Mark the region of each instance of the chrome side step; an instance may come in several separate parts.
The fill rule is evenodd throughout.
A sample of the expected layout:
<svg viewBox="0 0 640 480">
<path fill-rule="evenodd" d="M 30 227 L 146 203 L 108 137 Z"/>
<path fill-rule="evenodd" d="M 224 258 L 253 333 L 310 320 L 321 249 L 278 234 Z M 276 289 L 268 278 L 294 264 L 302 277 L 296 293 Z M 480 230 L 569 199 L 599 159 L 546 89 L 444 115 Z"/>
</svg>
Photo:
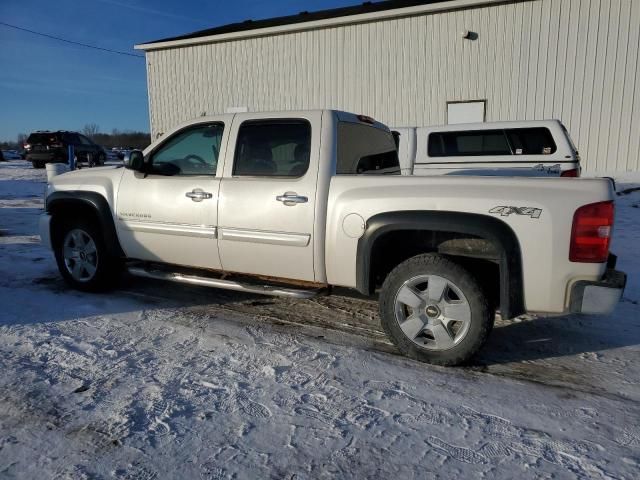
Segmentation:
<svg viewBox="0 0 640 480">
<path fill-rule="evenodd" d="M 257 294 L 302 299 L 308 299 L 322 294 L 325 289 L 298 289 L 267 285 L 255 285 L 247 283 L 242 283 L 235 281 L 196 276 L 173 272 L 167 272 L 159 270 L 150 270 L 139 267 L 129 267 L 128 272 L 133 275 L 141 277 L 156 279 L 209 287 L 225 289 Z"/>
</svg>

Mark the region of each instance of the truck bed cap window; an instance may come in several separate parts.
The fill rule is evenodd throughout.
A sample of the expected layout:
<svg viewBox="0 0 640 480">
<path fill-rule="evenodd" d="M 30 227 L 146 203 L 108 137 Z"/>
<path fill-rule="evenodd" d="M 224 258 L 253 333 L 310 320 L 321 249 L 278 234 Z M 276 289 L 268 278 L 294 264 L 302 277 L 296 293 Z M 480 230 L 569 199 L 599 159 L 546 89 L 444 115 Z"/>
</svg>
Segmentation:
<svg viewBox="0 0 640 480">
<path fill-rule="evenodd" d="M 556 145 L 550 132 L 546 127 L 459 131 L 443 132 L 434 132 L 429 135 L 428 142 L 428 153 L 430 157 L 478 156 L 541 155 L 553 154 L 557 149 Z"/>
<path fill-rule="evenodd" d="M 538 127 L 534 128 L 528 128 L 508 129 L 505 131 L 515 155 L 542 155 L 555 153 L 557 147 L 549 130 L 544 127 Z"/>
<path fill-rule="evenodd" d="M 476 131 L 442 132 L 437 132 L 429 134 L 429 156 L 435 157 L 450 156 L 468 156 L 491 155 L 510 155 L 511 153 L 507 140 L 502 130 L 478 130 Z"/>
</svg>

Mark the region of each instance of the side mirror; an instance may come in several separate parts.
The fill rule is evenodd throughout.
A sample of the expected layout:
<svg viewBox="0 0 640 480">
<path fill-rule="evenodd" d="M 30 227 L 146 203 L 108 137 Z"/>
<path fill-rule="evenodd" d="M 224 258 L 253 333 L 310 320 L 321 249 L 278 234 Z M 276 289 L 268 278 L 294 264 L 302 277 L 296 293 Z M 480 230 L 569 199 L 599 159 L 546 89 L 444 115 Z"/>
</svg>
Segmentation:
<svg viewBox="0 0 640 480">
<path fill-rule="evenodd" d="M 132 150 L 125 156 L 123 161 L 126 168 L 132 170 L 140 172 L 143 168 L 144 164 L 144 157 L 142 151 L 138 150 Z"/>
</svg>

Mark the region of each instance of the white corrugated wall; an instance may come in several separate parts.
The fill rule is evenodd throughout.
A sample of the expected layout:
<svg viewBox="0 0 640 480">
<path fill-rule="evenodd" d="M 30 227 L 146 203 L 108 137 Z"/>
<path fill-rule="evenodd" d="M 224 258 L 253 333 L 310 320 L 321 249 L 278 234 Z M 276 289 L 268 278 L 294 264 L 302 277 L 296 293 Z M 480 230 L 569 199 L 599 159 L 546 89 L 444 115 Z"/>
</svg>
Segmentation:
<svg viewBox="0 0 640 480">
<path fill-rule="evenodd" d="M 531 0 L 397 19 L 147 52 L 147 62 L 151 125 L 154 136 L 181 121 L 202 115 L 220 113 L 230 106 L 246 106 L 251 111 L 321 108 L 334 108 L 368 114 L 392 126 L 420 126 L 446 123 L 446 101 L 487 99 L 487 121 L 559 118 L 565 123 L 579 148 L 586 171 L 619 171 L 640 169 L 640 0 Z M 464 40 L 460 33 L 468 29 L 479 34 L 476 40 Z"/>
</svg>

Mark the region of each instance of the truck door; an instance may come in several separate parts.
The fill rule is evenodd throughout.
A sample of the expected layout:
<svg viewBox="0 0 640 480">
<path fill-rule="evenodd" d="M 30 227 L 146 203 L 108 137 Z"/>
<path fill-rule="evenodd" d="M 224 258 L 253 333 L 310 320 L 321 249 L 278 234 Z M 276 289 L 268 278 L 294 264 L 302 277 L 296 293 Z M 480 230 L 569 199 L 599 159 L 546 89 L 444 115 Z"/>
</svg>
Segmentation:
<svg viewBox="0 0 640 480">
<path fill-rule="evenodd" d="M 318 175 L 322 112 L 308 112 L 302 115 L 272 114 L 239 114 L 235 116 L 230 138 L 230 154 L 225 163 L 224 175 L 221 184 L 219 214 L 219 248 L 223 269 L 227 271 L 309 281 L 314 281 L 314 242 L 322 240 L 314 238 L 314 223 L 316 208 L 316 187 Z"/>
<path fill-rule="evenodd" d="M 121 245 L 128 257 L 138 259 L 189 266 L 216 269 L 221 269 L 217 243 L 217 209 L 221 167 L 218 166 L 218 158 L 223 155 L 226 142 L 224 121 L 208 121 L 189 126 L 174 132 L 145 155 L 145 173 L 125 170 L 119 187 L 116 214 L 116 224 Z"/>
</svg>

